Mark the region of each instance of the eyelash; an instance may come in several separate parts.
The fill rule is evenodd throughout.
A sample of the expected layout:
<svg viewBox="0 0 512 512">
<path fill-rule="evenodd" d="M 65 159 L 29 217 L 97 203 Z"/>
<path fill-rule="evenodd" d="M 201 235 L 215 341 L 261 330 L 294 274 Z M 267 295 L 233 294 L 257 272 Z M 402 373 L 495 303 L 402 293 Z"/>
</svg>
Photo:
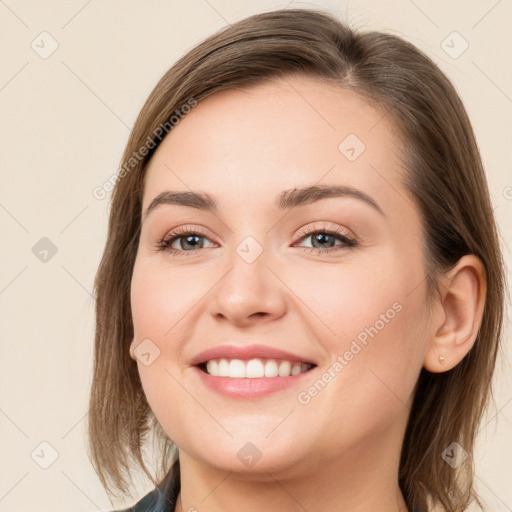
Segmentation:
<svg viewBox="0 0 512 512">
<path fill-rule="evenodd" d="M 309 253 L 320 254 L 330 253 L 352 248 L 357 246 L 358 242 L 354 239 L 349 237 L 338 229 L 334 230 L 315 226 L 306 229 L 300 236 L 299 242 L 315 234 L 324 234 L 335 237 L 344 244 L 325 249 L 321 249 L 313 247 L 301 247 Z M 170 248 L 174 241 L 187 236 L 192 235 L 208 238 L 208 236 L 200 230 L 190 228 L 186 226 L 177 229 L 168 234 L 157 242 L 157 247 L 159 251 L 164 251 L 177 256 L 182 256 L 192 254 L 199 250 L 183 251 L 185 250 Z"/>
</svg>

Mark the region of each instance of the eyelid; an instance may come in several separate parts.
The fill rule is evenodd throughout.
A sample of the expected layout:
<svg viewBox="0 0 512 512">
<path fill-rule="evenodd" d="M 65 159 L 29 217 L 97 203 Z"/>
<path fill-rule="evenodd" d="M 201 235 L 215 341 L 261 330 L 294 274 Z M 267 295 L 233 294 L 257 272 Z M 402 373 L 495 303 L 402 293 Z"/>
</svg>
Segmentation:
<svg viewBox="0 0 512 512">
<path fill-rule="evenodd" d="M 186 224 L 169 230 L 163 237 L 159 237 L 159 239 L 167 239 L 180 235 L 187 234 L 191 232 L 199 234 L 214 241 L 216 238 L 211 232 L 211 231 L 198 225 Z"/>
<path fill-rule="evenodd" d="M 291 245 L 294 247 L 309 236 L 318 233 L 326 233 L 337 238 L 342 243 L 330 248 L 325 249 L 297 246 L 306 251 L 322 254 L 327 254 L 355 247 L 359 244 L 359 238 L 346 228 L 336 225 L 331 225 L 326 221 L 317 221 L 317 223 L 308 225 L 307 227 L 301 229 L 295 238 L 297 240 Z M 213 248 L 211 247 L 205 247 L 190 251 L 186 251 L 179 249 L 174 249 L 170 247 L 175 241 L 185 236 L 194 234 L 209 240 L 213 244 L 219 245 L 215 236 L 212 236 L 205 228 L 192 225 L 185 225 L 172 229 L 162 237 L 158 237 L 155 243 L 157 251 L 167 251 L 177 256 L 191 255 L 195 253 L 199 253 L 202 249 Z"/>
<path fill-rule="evenodd" d="M 299 241 L 311 234 L 318 232 L 330 232 L 347 238 L 353 240 L 357 244 L 360 240 L 353 232 L 346 228 L 342 227 L 338 225 L 331 225 L 326 221 L 319 221 L 313 225 L 309 225 L 301 230 L 297 235 Z"/>
<path fill-rule="evenodd" d="M 215 244 L 220 245 L 218 241 L 216 241 L 216 237 L 211 234 L 210 235 L 210 231 L 204 228 L 193 225 L 189 224 L 177 227 L 170 230 L 163 236 L 157 236 L 154 243 L 157 249 L 164 249 L 164 244 L 170 243 L 172 239 L 178 239 L 192 233 L 196 234 L 207 239 L 211 242 Z M 182 251 L 185 252 L 195 252 L 193 251 Z"/>
<path fill-rule="evenodd" d="M 307 227 L 301 229 L 294 238 L 300 240 L 308 235 L 322 230 L 329 231 L 354 239 L 354 241 L 359 241 L 356 235 L 346 228 L 342 228 L 337 225 L 331 227 L 328 223 L 319 221 L 315 224 L 306 226 Z M 187 224 L 170 230 L 163 236 L 157 237 L 157 241 L 163 240 L 167 240 L 173 237 L 177 237 L 178 235 L 187 234 L 191 232 L 194 232 L 208 238 L 216 243 L 219 243 L 209 230 L 193 225 Z"/>
</svg>

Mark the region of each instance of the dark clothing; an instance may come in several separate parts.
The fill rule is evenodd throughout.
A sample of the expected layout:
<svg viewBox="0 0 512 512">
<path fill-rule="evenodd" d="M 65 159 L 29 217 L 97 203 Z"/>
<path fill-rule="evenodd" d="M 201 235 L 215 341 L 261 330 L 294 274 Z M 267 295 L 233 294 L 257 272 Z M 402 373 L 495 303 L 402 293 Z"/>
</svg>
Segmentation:
<svg viewBox="0 0 512 512">
<path fill-rule="evenodd" d="M 174 512 L 176 505 L 177 498 L 180 488 L 179 458 L 162 482 L 156 487 L 130 508 L 117 512 Z"/>
</svg>

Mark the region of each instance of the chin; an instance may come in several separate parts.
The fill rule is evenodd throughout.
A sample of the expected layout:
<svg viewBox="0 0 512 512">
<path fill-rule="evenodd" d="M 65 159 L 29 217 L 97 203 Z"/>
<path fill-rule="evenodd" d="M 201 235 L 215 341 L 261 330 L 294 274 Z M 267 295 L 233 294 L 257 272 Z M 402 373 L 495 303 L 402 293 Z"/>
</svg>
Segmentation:
<svg viewBox="0 0 512 512">
<path fill-rule="evenodd" d="M 250 436 L 245 436 L 243 442 L 237 437 L 223 443 L 217 443 L 213 447 L 210 441 L 195 443 L 180 448 L 180 453 L 184 452 L 201 464 L 212 470 L 235 473 L 249 480 L 254 479 L 265 481 L 272 481 L 274 473 L 284 474 L 297 472 L 300 461 L 305 462 L 305 453 L 297 451 L 297 442 L 292 441 L 294 436 L 288 437 L 289 441 L 279 446 L 269 440 L 255 441 L 250 441 Z"/>
</svg>

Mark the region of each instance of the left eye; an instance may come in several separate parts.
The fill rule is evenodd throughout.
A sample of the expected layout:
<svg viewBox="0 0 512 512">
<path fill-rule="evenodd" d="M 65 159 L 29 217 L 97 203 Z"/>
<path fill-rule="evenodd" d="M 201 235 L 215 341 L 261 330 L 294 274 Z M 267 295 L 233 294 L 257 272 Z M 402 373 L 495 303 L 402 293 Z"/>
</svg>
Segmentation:
<svg viewBox="0 0 512 512">
<path fill-rule="evenodd" d="M 324 230 L 320 230 L 307 234 L 300 239 L 305 240 L 311 237 L 312 244 L 309 248 L 319 250 L 326 249 L 326 252 L 335 247 L 345 246 L 352 247 L 356 245 L 356 241 L 343 234 L 337 232 Z M 342 243 L 336 244 L 337 239 Z"/>
</svg>

